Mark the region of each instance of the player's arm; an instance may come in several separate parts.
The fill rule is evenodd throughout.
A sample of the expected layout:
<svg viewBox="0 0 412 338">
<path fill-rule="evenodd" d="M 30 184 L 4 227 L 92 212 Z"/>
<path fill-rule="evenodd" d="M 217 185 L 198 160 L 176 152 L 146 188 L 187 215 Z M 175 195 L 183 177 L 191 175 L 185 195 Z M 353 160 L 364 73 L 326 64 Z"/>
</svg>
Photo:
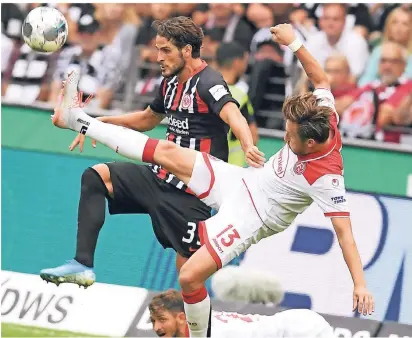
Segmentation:
<svg viewBox="0 0 412 338">
<path fill-rule="evenodd" d="M 373 313 L 374 308 L 374 301 L 372 296 L 366 288 L 366 283 L 362 264 L 355 240 L 354 240 L 350 218 L 348 217 L 332 217 L 331 220 L 337 236 L 339 244 L 342 250 L 343 256 L 351 274 L 354 285 L 353 302 L 353 312 L 358 308 L 358 313 L 363 313 L 364 315 Z"/>
<path fill-rule="evenodd" d="M 98 118 L 103 122 L 117 125 L 121 126 L 138 131 L 142 132 L 147 131 L 152 129 L 156 126 L 163 120 L 165 116 L 165 112 L 163 92 L 165 84 L 165 80 L 163 79 L 156 92 L 156 96 L 152 102 L 145 110 L 141 111 L 133 112 L 125 114 L 118 116 L 109 116 Z"/>
<path fill-rule="evenodd" d="M 258 128 L 256 122 L 250 122 L 249 124 L 249 128 L 252 134 L 253 141 L 256 146 L 259 140 Z"/>
<path fill-rule="evenodd" d="M 315 88 L 319 88 L 330 89 L 330 85 L 326 74 L 320 65 L 316 60 L 297 38 L 292 25 L 288 24 L 280 24 L 270 29 L 273 37 L 273 40 L 278 43 L 289 47 L 295 54 L 298 59 L 301 63 L 304 70 L 308 78 L 312 83 Z"/>
<path fill-rule="evenodd" d="M 245 155 L 247 150 L 254 146 L 254 139 L 252 135 L 252 132 L 246 119 L 242 114 L 236 104 L 229 102 L 224 105 L 220 113 L 220 117 L 228 124 L 237 138 L 240 142 Z M 264 161 L 262 152 L 259 157 L 258 154 L 253 153 L 248 155 L 251 157 L 247 159 L 254 161 L 252 163 L 259 164 L 263 164 Z"/>
<path fill-rule="evenodd" d="M 238 107 L 237 102 L 231 95 L 226 83 L 221 75 L 217 75 L 214 73 L 208 78 L 201 79 L 198 85 L 199 96 L 208 106 L 209 112 L 217 115 L 230 126 L 234 134 L 240 142 L 246 158 L 247 163 L 251 166 L 256 167 L 260 167 L 265 163 L 264 155 L 254 144 L 252 134 L 246 119 L 244 117 Z"/>
<path fill-rule="evenodd" d="M 348 267 L 354 283 L 353 302 L 353 309 L 358 308 L 359 312 L 365 314 L 372 314 L 374 307 L 373 297 L 367 289 L 362 264 L 352 231 L 349 208 L 343 176 L 336 174 L 327 174 L 317 179 L 312 185 L 311 197 L 324 213 L 325 217 L 331 218 L 345 261 Z M 337 164 L 343 171 L 343 164 L 337 162 L 333 165 L 338 169 Z"/>
<path fill-rule="evenodd" d="M 141 111 L 133 112 L 121 115 L 115 116 L 103 116 L 98 118 L 103 122 L 121 126 L 142 132 L 151 130 L 161 122 L 165 118 L 164 114 L 160 114 L 156 112 L 149 106 L 145 110 Z"/>
<path fill-rule="evenodd" d="M 240 109 L 240 110 L 242 114 L 245 118 L 249 126 L 249 128 L 251 132 L 254 144 L 256 146 L 259 140 L 258 128 L 255 119 L 254 110 L 253 106 L 250 101 L 249 97 L 247 97 L 247 103 L 243 105 L 242 109 Z"/>
</svg>

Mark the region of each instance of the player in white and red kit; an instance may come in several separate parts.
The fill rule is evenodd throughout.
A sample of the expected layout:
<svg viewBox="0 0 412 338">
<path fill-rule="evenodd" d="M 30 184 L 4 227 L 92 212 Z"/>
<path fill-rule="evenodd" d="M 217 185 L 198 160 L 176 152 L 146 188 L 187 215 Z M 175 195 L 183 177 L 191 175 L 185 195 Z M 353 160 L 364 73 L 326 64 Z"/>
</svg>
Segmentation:
<svg viewBox="0 0 412 338">
<path fill-rule="evenodd" d="M 296 337 L 327 338 L 333 337 L 333 329 L 323 317 L 315 312 L 307 309 L 294 309 L 280 312 L 270 316 L 255 314 L 241 314 L 233 312 L 216 311 L 212 311 L 211 316 L 211 323 L 212 337 L 226 338 L 239 337 L 258 338 L 281 337 Z M 180 292 L 173 290 L 169 290 L 154 296 L 149 306 L 150 317 L 155 333 L 161 337 L 189 337 L 188 326 L 187 326 L 183 300 Z"/>
<path fill-rule="evenodd" d="M 205 337 L 209 326 L 210 301 L 204 282 L 220 268 L 259 240 L 282 231 L 290 225 L 298 214 L 303 212 L 314 202 L 320 206 L 326 217 L 330 217 L 354 283 L 353 308 L 366 315 L 374 311 L 373 297 L 367 289 L 360 257 L 353 237 L 345 193 L 342 158 L 340 152 L 342 144 L 337 125 L 338 117 L 334 108 L 334 102 L 326 75 L 318 63 L 296 38 L 292 25 L 283 24 L 271 28 L 275 41 L 292 49 L 315 87 L 315 92 L 288 98 L 283 107 L 286 123 L 285 146 L 261 168 L 240 168 L 221 161 L 205 153 L 179 147 L 167 140 L 156 140 L 136 131 L 125 132 L 123 128 L 103 123 L 87 115 L 77 106 L 73 107 L 71 103 L 77 96 L 78 73 L 71 74 L 65 84 L 62 104 L 55 112 L 53 122 L 56 126 L 81 132 L 127 157 L 161 165 L 185 183 L 204 203 L 220 211 L 204 222 L 200 234 L 203 245 L 183 266 L 179 275 L 179 282 L 182 290 L 190 336 Z M 264 164 L 263 154 L 255 147 L 250 153 L 254 158 L 254 162 Z"/>
</svg>

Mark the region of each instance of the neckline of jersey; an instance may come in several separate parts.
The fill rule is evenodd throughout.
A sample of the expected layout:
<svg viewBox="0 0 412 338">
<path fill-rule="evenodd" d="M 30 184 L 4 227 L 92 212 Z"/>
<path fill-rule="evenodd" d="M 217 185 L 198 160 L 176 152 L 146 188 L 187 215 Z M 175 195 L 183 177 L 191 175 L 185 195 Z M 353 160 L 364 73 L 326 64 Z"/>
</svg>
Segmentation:
<svg viewBox="0 0 412 338">
<path fill-rule="evenodd" d="M 194 76 L 199 73 L 207 67 L 208 65 L 206 61 L 202 59 L 202 64 L 200 66 L 193 70 L 193 71 L 188 79 L 183 82 L 180 82 L 178 78 L 179 77 L 176 77 L 178 84 L 183 84 L 185 83 Z"/>
</svg>

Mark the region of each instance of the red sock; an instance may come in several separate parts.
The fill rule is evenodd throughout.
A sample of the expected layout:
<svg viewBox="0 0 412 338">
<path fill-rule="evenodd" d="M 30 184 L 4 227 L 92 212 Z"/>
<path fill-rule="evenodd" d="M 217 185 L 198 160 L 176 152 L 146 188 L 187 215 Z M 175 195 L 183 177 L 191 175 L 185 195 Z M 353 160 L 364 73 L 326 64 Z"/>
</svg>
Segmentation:
<svg viewBox="0 0 412 338">
<path fill-rule="evenodd" d="M 149 138 L 146 143 L 143 151 L 142 160 L 143 162 L 152 163 L 153 163 L 153 159 L 155 150 L 159 142 L 159 140 L 157 139 Z"/>
<path fill-rule="evenodd" d="M 203 287 L 194 291 L 190 293 L 186 293 L 182 292 L 182 296 L 185 303 L 186 302 L 188 304 L 193 304 L 198 303 L 205 299 L 208 295 L 207 289 L 203 286 Z"/>
<path fill-rule="evenodd" d="M 190 337 L 210 337 L 210 318 L 211 308 L 210 299 L 207 291 L 205 287 L 203 287 L 194 291 L 190 293 L 182 293 L 184 304 L 185 312 L 187 320 L 188 327 L 190 332 Z"/>
</svg>

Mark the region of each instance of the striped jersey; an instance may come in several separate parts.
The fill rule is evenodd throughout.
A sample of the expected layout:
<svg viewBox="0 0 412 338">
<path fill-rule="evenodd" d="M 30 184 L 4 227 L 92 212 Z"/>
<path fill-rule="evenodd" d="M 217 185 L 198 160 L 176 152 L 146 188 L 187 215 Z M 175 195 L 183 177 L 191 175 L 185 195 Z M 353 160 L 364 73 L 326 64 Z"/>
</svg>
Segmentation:
<svg viewBox="0 0 412 338">
<path fill-rule="evenodd" d="M 208 153 L 226 162 L 228 158 L 228 144 L 227 135 L 229 127 L 219 116 L 221 110 L 226 103 L 233 102 L 238 105 L 237 101 L 233 98 L 226 83 L 221 74 L 210 67 L 204 60 L 201 66 L 193 72 L 192 76 L 184 83 L 178 82 L 177 76 L 163 79 L 153 101 L 149 106 L 153 111 L 160 114 L 165 114 L 169 121 L 166 135 L 167 139 L 181 146 Z M 158 165 L 150 165 L 151 169 L 161 179 L 175 186 L 179 189 L 188 190 L 184 183 Z"/>
</svg>

